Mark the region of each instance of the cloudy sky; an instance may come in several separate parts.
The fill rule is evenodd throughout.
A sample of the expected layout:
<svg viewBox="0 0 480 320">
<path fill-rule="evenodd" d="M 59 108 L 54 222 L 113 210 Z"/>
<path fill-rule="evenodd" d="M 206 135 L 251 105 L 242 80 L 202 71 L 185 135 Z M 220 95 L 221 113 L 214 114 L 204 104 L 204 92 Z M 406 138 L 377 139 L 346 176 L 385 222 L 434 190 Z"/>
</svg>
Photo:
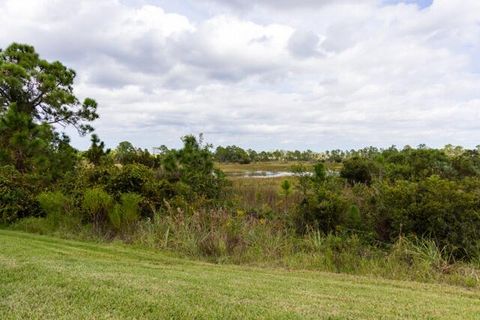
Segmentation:
<svg viewBox="0 0 480 320">
<path fill-rule="evenodd" d="M 161 145 L 178 146 L 181 135 L 204 133 L 207 141 L 217 145 L 233 144 L 260 149 L 343 149 L 367 146 L 416 145 L 442 146 L 449 143 L 473 147 L 480 143 L 480 0 L 474 0 L 205 0 L 0 0 L 0 49 L 14 41 L 32 44 L 42 56 L 50 60 L 59 60 L 77 71 L 76 91 L 80 97 L 92 97 L 98 101 L 101 118 L 94 123 L 97 133 L 110 147 L 125 139 L 147 148 Z M 71 132 L 74 144 L 81 149 L 89 145 L 88 138 L 80 138 Z"/>
</svg>

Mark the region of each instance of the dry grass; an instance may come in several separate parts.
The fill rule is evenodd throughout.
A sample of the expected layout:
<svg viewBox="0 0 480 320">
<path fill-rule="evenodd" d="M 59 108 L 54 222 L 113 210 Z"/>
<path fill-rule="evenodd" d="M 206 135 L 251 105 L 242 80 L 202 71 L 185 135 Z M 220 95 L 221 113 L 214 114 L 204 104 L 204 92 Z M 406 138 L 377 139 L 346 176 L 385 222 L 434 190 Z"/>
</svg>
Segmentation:
<svg viewBox="0 0 480 320">
<path fill-rule="evenodd" d="M 227 163 L 216 163 L 216 167 L 220 169 L 226 173 L 235 173 L 251 171 L 270 171 L 274 172 L 285 171 L 290 171 L 291 167 L 300 162 L 296 162 L 290 161 L 291 162 L 273 161 L 267 162 L 254 162 L 249 164 Z M 311 162 L 301 162 L 309 168 L 313 167 Z"/>
<path fill-rule="evenodd" d="M 260 211 L 285 212 L 285 200 L 287 203 L 287 211 L 290 212 L 294 209 L 295 205 L 301 200 L 300 194 L 294 190 L 290 196 L 286 199 L 280 192 L 280 185 L 282 181 L 286 179 L 291 181 L 292 184 L 295 184 L 295 178 L 291 177 L 269 178 L 234 177 L 230 178 L 232 182 L 232 196 L 239 208 L 249 211 Z"/>
</svg>

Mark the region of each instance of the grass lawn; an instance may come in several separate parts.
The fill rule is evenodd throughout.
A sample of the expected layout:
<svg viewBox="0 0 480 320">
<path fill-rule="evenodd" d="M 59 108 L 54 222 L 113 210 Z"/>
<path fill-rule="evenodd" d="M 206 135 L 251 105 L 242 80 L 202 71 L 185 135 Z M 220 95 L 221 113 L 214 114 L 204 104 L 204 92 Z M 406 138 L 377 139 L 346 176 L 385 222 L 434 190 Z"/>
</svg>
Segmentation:
<svg viewBox="0 0 480 320">
<path fill-rule="evenodd" d="M 284 319 L 480 319 L 480 291 L 444 285 L 434 285 L 411 282 L 393 281 L 326 273 L 218 265 L 175 258 L 166 254 L 113 244 L 108 245 L 70 241 L 18 232 L 0 230 L 0 319 L 114 319 L 118 318 L 157 319 L 255 319 L 259 318 Z"/>
</svg>

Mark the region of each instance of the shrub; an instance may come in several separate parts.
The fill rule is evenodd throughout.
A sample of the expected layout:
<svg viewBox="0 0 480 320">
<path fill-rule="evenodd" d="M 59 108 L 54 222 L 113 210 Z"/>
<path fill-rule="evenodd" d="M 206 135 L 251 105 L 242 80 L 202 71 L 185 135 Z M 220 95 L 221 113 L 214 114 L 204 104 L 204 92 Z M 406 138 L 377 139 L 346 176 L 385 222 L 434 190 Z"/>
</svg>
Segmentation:
<svg viewBox="0 0 480 320">
<path fill-rule="evenodd" d="M 0 223 L 7 224 L 24 217 L 31 216 L 37 216 L 41 215 L 41 211 L 35 196 L 35 185 L 33 181 L 31 181 L 30 176 L 19 172 L 11 166 L 0 167 Z"/>
<path fill-rule="evenodd" d="M 114 173 L 106 183 L 106 189 L 109 193 L 117 196 L 123 193 L 136 193 L 141 194 L 146 184 L 152 181 L 154 177 L 154 172 L 149 168 L 141 164 L 129 164 L 124 166 L 119 170 Z"/>
<path fill-rule="evenodd" d="M 56 228 L 66 216 L 70 214 L 73 209 L 71 199 L 61 193 L 62 192 L 57 191 L 55 192 L 45 192 L 40 194 L 37 198 L 41 208 L 46 213 L 48 221 Z"/>
<path fill-rule="evenodd" d="M 113 227 L 118 231 L 125 230 L 131 226 L 135 222 L 139 219 L 140 213 L 140 204 L 143 198 L 140 195 L 132 193 L 127 193 L 120 196 L 120 203 L 115 204 L 114 208 L 108 214 L 109 220 Z"/>
<path fill-rule="evenodd" d="M 449 253 L 458 258 L 471 258 L 479 255 L 480 240 L 480 180 L 451 181 L 434 176 L 418 182 L 406 181 L 399 181 L 395 183 L 383 183 L 377 186 L 380 193 L 377 198 L 378 205 L 377 220 L 379 235 L 393 241 L 399 234 L 414 235 L 431 239 L 441 248 L 446 247 Z"/>
<path fill-rule="evenodd" d="M 340 193 L 331 190 L 324 187 L 319 187 L 312 196 L 311 195 L 302 201 L 298 208 L 297 214 L 295 218 L 297 230 L 303 233 L 310 227 L 321 231 L 326 234 L 334 231 L 344 222 L 347 209 L 347 204 Z"/>
<path fill-rule="evenodd" d="M 114 203 L 112 197 L 101 188 L 92 188 L 85 191 L 82 204 L 83 209 L 91 219 L 94 225 L 94 228 L 98 231 L 108 216 L 108 214 L 112 208 Z"/>
<path fill-rule="evenodd" d="M 354 157 L 345 161 L 344 160 L 342 171 L 341 169 L 340 176 L 345 179 L 352 185 L 356 183 L 363 183 L 368 185 L 372 182 L 373 176 L 376 170 L 373 162 L 367 159 L 362 158 L 358 157 Z"/>
</svg>

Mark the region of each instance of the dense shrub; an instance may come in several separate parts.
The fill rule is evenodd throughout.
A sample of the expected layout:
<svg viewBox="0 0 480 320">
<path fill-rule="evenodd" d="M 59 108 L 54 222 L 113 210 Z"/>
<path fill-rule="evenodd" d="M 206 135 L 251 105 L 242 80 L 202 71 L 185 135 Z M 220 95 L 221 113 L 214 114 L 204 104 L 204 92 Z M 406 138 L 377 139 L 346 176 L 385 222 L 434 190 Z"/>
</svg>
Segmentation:
<svg viewBox="0 0 480 320">
<path fill-rule="evenodd" d="M 82 203 L 82 207 L 90 221 L 92 221 L 97 232 L 105 223 L 109 213 L 112 209 L 114 204 L 113 198 L 106 192 L 100 188 L 94 188 L 85 190 Z"/>
<path fill-rule="evenodd" d="M 342 195 L 335 191 L 328 189 L 324 186 L 321 186 L 299 204 L 298 210 L 295 218 L 298 232 L 299 230 L 302 234 L 310 228 L 321 230 L 324 233 L 334 232 L 346 219 L 346 213 L 348 205 Z"/>
<path fill-rule="evenodd" d="M 49 222 L 55 227 L 58 227 L 62 220 L 64 220 L 68 215 L 72 215 L 73 205 L 71 199 L 66 196 L 59 191 L 54 192 L 45 192 L 40 194 L 37 198 L 41 208 L 45 212 Z"/>
<path fill-rule="evenodd" d="M 113 171 L 113 173 L 106 182 L 106 190 L 111 194 L 117 196 L 122 193 L 136 193 L 140 194 L 143 192 L 144 188 L 147 183 L 151 183 L 154 179 L 154 172 L 149 168 L 141 164 L 130 164 L 123 166 L 117 170 Z"/>
<path fill-rule="evenodd" d="M 443 179 L 437 176 L 432 176 L 426 179 L 416 182 L 403 180 L 392 183 L 382 182 L 378 187 L 379 192 L 378 201 L 377 223 L 379 235 L 384 239 L 395 239 L 400 234 L 415 235 L 433 239 L 440 248 L 447 248 L 449 252 L 458 257 L 470 257 L 479 255 L 480 243 L 480 179 L 463 182 L 459 182 Z"/>
<path fill-rule="evenodd" d="M 348 159 L 344 161 L 342 171 L 341 169 L 340 176 L 345 179 L 351 184 L 360 183 L 369 184 L 373 181 L 373 177 L 377 170 L 374 163 L 370 160 L 358 157 L 353 157 L 355 158 Z"/>
<path fill-rule="evenodd" d="M 110 210 L 108 214 L 109 220 L 111 224 L 116 231 L 126 231 L 139 219 L 140 215 L 140 204 L 142 200 L 142 196 L 134 193 L 126 193 L 120 195 L 120 202 L 115 204 L 112 210 Z"/>
<path fill-rule="evenodd" d="M 41 211 L 37 201 L 35 191 L 36 187 L 34 177 L 19 172 L 11 166 L 2 166 L 0 169 L 0 223 L 7 224 L 12 222 L 19 218 L 30 216 L 37 216 L 41 215 Z"/>
</svg>

